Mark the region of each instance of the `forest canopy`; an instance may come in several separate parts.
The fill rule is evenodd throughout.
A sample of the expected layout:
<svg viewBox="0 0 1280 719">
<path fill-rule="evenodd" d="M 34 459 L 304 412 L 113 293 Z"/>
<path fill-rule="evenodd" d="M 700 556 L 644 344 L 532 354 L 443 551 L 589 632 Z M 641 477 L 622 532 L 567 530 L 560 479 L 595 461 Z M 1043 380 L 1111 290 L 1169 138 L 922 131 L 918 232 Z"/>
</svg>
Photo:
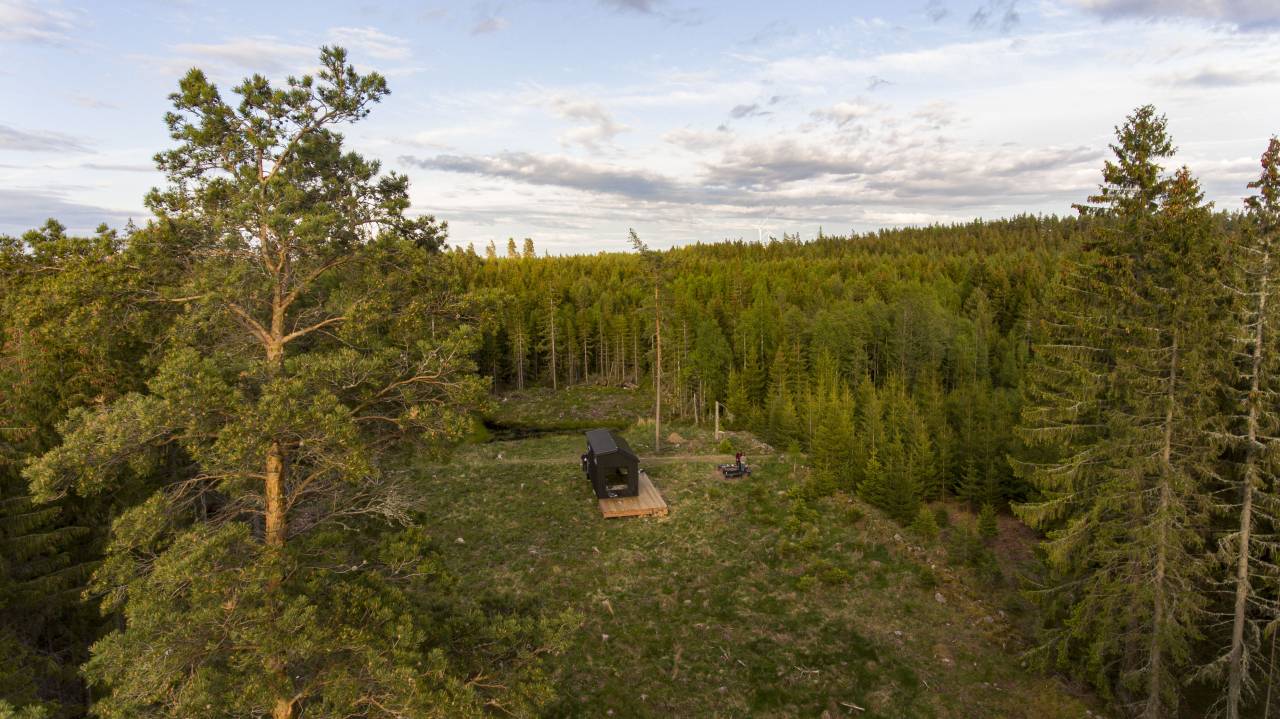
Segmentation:
<svg viewBox="0 0 1280 719">
<path fill-rule="evenodd" d="M 573 614 L 537 611 L 501 596 L 476 596 L 438 560 L 447 551 L 420 520 L 424 497 L 413 462 L 449 459 L 451 447 L 470 439 L 495 396 L 532 387 L 621 386 L 651 390 L 660 420 L 703 426 L 715 417 L 804 462 L 806 493 L 855 497 L 923 536 L 938 533 L 930 503 L 963 504 L 992 532 L 998 516 L 1015 516 L 1039 533 L 1040 569 L 1024 587 L 1036 604 L 1035 665 L 1085 682 L 1120 712 L 1152 718 L 1212 711 L 1239 718 L 1272 703 L 1280 596 L 1277 566 L 1275 244 L 1280 235 L 1280 140 L 1267 145 L 1242 213 L 1213 209 L 1190 168 L 1165 167 L 1176 151 L 1163 115 L 1143 105 L 1120 124 L 1098 190 L 1071 217 L 1033 216 L 836 236 L 705 243 L 654 253 L 633 233 L 638 252 L 539 258 L 532 238 L 498 249 L 450 248 L 446 223 L 410 212 L 409 180 L 348 149 L 339 129 L 364 119 L 389 92 L 382 75 L 357 72 L 341 48 L 324 48 L 317 73 L 275 83 L 255 74 L 225 94 L 197 69 L 183 77 L 164 120 L 174 146 L 154 158 L 167 183 L 147 196 L 148 223 L 73 237 L 55 219 L 0 246 L 0 717 L 347 717 L 538 715 L 564 690 L 542 663 L 570 638 Z"/>
</svg>

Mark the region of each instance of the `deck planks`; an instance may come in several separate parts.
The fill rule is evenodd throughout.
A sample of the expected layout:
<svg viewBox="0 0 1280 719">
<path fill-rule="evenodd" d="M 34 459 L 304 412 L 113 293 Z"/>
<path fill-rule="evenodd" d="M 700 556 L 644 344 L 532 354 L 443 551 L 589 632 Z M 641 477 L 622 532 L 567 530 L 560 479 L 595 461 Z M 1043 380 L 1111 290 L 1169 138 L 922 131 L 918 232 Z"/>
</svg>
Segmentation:
<svg viewBox="0 0 1280 719">
<path fill-rule="evenodd" d="M 665 500 L 645 472 L 641 470 L 639 476 L 637 497 L 621 497 L 602 499 L 598 500 L 601 513 L 604 518 L 657 516 L 666 516 L 668 512 L 668 506 Z"/>
</svg>

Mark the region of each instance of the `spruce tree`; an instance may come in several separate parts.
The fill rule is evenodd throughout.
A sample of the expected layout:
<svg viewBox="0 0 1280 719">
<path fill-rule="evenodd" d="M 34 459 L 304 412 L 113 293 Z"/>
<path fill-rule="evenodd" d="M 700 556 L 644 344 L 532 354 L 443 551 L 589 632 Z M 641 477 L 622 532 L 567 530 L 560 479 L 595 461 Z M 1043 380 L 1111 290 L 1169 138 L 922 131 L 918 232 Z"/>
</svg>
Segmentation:
<svg viewBox="0 0 1280 719">
<path fill-rule="evenodd" d="M 881 451 L 885 436 L 883 410 L 877 391 L 869 376 L 864 376 L 859 384 L 855 397 L 856 411 L 856 439 L 853 450 L 853 460 L 856 467 L 861 470 L 866 467 L 871 454 Z M 866 477 L 864 472 L 859 471 L 855 477 L 855 486 L 859 485 Z"/>
<path fill-rule="evenodd" d="M 911 525 L 911 530 L 916 534 L 927 541 L 931 541 L 937 538 L 939 531 L 939 527 L 934 512 L 928 505 L 922 504 L 919 509 Z"/>
<path fill-rule="evenodd" d="M 78 669 L 107 619 L 81 596 L 100 558 L 108 528 L 105 520 L 136 499 L 138 489 L 124 488 L 106 497 L 36 501 L 20 474 L 23 464 L 59 443 L 57 428 L 71 410 L 88 402 L 109 402 L 143 386 L 150 365 L 146 353 L 173 313 L 170 305 L 151 301 L 173 267 L 173 259 L 143 231 L 122 234 L 102 226 L 90 236 L 74 236 L 54 220 L 15 239 L 0 237 L 0 634 L 8 638 L 0 653 L 0 694 L 21 706 L 36 698 L 56 707 L 59 715 L 84 714 L 86 690 Z M 8 675 L 31 691 L 5 690 Z"/>
<path fill-rule="evenodd" d="M 833 388 L 823 402 L 819 404 L 820 420 L 817 425 L 811 453 L 815 471 L 837 487 L 844 489 L 852 489 L 852 477 L 851 466 L 853 462 L 852 446 L 854 441 L 851 415 L 852 411 L 851 400 L 846 390 L 838 395 Z"/>
<path fill-rule="evenodd" d="M 985 504 L 999 505 L 1003 502 L 995 472 L 981 468 L 971 459 L 966 461 L 964 473 L 961 484 L 957 491 L 957 496 L 969 504 L 972 509 L 977 510 Z"/>
<path fill-rule="evenodd" d="M 944 495 L 943 476 L 929 431 L 924 420 L 918 413 L 913 411 L 909 419 L 906 436 L 909 465 L 922 499 L 935 500 L 941 499 Z"/>
<path fill-rule="evenodd" d="M 1280 504 L 1277 498 L 1274 460 L 1280 416 L 1276 411 L 1278 355 L 1277 333 L 1280 329 L 1280 279 L 1276 254 L 1280 249 L 1280 139 L 1272 137 L 1261 159 L 1261 176 L 1247 186 L 1256 192 L 1245 199 L 1247 210 L 1243 229 L 1232 247 L 1234 266 L 1232 276 L 1238 296 L 1235 318 L 1240 380 L 1229 394 L 1236 410 L 1226 433 L 1232 452 L 1230 466 L 1224 476 L 1229 496 L 1224 509 L 1233 528 L 1219 537 L 1219 556 L 1229 578 L 1224 582 L 1230 593 L 1230 633 L 1219 656 L 1205 668 L 1205 675 L 1219 684 L 1224 677 L 1223 713 L 1231 719 L 1241 717 L 1270 666 L 1262 646 L 1266 624 L 1280 616 L 1280 601 L 1263 590 L 1265 579 L 1276 579 L 1276 566 L 1268 551 L 1280 540 L 1277 534 Z"/>
<path fill-rule="evenodd" d="M 1091 224 L 1090 240 L 1048 299 L 1027 393 L 1021 437 L 1029 444 L 1054 450 L 1055 458 L 1019 465 L 1039 497 L 1017 509 L 1021 518 L 1044 532 L 1051 584 L 1041 593 L 1047 624 L 1042 657 L 1080 672 L 1147 718 L 1177 713 L 1181 672 L 1186 669 L 1204 603 L 1202 541 L 1207 524 L 1203 490 L 1218 451 L 1208 433 L 1223 358 L 1219 266 L 1222 254 L 1195 181 L 1185 169 L 1169 177 L 1158 162 L 1175 152 L 1163 118 L 1149 105 L 1136 110 L 1117 131 L 1114 160 L 1106 163 L 1100 190 L 1081 211 Z"/>
<path fill-rule="evenodd" d="M 918 489 L 913 479 L 905 474 L 905 450 L 896 437 L 886 442 L 884 448 L 884 462 L 880 460 L 878 451 L 874 450 L 870 453 L 862 482 L 858 489 L 859 496 L 865 501 L 883 511 L 900 524 L 906 525 L 913 520 L 920 506 Z"/>
<path fill-rule="evenodd" d="M 977 520 L 977 528 L 979 535 L 985 539 L 994 539 L 998 534 L 998 525 L 997 514 L 994 506 L 989 503 L 984 503 L 981 507 Z"/>
<path fill-rule="evenodd" d="M 880 462 L 876 451 L 872 450 L 868 455 L 862 474 L 862 478 L 857 488 L 858 496 L 864 501 L 871 505 L 887 512 L 887 508 L 893 505 L 891 481 Z"/>
</svg>

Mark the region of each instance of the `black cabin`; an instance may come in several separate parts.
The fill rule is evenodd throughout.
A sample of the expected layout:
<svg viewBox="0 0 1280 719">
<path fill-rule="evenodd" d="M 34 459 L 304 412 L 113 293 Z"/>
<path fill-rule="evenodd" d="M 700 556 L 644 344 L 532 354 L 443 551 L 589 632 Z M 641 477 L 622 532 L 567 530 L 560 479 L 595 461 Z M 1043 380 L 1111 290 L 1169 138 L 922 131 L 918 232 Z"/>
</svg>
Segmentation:
<svg viewBox="0 0 1280 719">
<path fill-rule="evenodd" d="M 624 439 L 608 429 L 594 429 L 586 432 L 587 452 L 581 456 L 582 466 L 598 498 L 637 496 L 639 479 L 638 458 Z"/>
</svg>

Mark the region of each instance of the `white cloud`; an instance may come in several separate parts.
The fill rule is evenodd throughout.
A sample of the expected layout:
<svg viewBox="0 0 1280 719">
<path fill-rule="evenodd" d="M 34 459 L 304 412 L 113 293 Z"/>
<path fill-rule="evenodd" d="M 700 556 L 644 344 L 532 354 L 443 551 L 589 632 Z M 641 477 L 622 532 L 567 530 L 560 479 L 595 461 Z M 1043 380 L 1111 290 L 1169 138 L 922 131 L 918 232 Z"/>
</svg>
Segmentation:
<svg viewBox="0 0 1280 719">
<path fill-rule="evenodd" d="M 260 35 L 233 39 L 215 43 L 183 43 L 172 46 L 176 57 L 168 63 L 170 67 L 201 65 L 212 65 L 223 71 L 275 73 L 298 72 L 315 64 L 318 53 L 317 47 L 286 42 L 272 35 Z"/>
<path fill-rule="evenodd" d="M 664 133 L 660 138 L 665 142 L 692 152 L 700 152 L 720 147 L 732 141 L 732 135 L 727 129 L 710 131 L 687 128 L 681 128 Z"/>
<path fill-rule="evenodd" d="M 72 101 L 79 106 L 89 109 L 120 109 L 119 105 L 106 100 L 89 95 L 81 94 L 76 94 L 71 97 Z"/>
<path fill-rule="evenodd" d="M 811 115 L 816 119 L 825 120 L 832 122 L 841 128 L 853 121 L 869 118 L 883 110 L 884 106 L 868 102 L 863 98 L 857 98 L 852 101 L 843 101 L 827 107 L 812 111 Z"/>
<path fill-rule="evenodd" d="M 54 218 L 66 225 L 71 233 L 88 233 L 104 222 L 114 227 L 122 227 L 131 217 L 140 221 L 149 215 L 141 210 L 131 211 L 107 208 L 83 203 L 69 198 L 67 190 L 50 188 L 40 189 L 0 188 L 0 233 L 16 235 L 43 224 L 48 218 Z"/>
<path fill-rule="evenodd" d="M 559 116 L 582 124 L 562 134 L 559 139 L 562 145 L 579 145 L 592 152 L 600 152 L 602 144 L 608 144 L 619 134 L 629 129 L 615 120 L 611 114 L 595 101 L 571 98 L 562 96 L 552 100 L 550 106 Z"/>
<path fill-rule="evenodd" d="M 0 41 L 51 44 L 63 44 L 69 41 L 70 33 L 74 26 L 74 15 L 70 12 L 56 8 L 54 3 L 45 2 L 37 3 L 26 0 L 0 0 Z"/>
<path fill-rule="evenodd" d="M 27 152 L 53 152 L 57 153 L 74 152 L 86 152 L 90 149 L 80 139 L 61 133 L 45 130 L 23 130 L 0 124 L 0 150 Z"/>
<path fill-rule="evenodd" d="M 473 27 L 470 34 L 477 35 L 495 33 L 504 29 L 510 24 L 505 18 L 494 15 L 482 17 Z"/>
<path fill-rule="evenodd" d="M 355 51 L 362 52 L 375 59 L 399 61 L 409 59 L 412 55 L 408 41 L 401 37 L 390 35 L 371 27 L 334 27 L 329 32 L 330 38 L 339 45 Z"/>
<path fill-rule="evenodd" d="M 1131 18 L 1154 20 L 1181 17 L 1231 23 L 1245 30 L 1256 30 L 1280 27 L 1280 3 L 1275 0 L 1066 0 L 1073 6 L 1106 19 Z"/>
</svg>

